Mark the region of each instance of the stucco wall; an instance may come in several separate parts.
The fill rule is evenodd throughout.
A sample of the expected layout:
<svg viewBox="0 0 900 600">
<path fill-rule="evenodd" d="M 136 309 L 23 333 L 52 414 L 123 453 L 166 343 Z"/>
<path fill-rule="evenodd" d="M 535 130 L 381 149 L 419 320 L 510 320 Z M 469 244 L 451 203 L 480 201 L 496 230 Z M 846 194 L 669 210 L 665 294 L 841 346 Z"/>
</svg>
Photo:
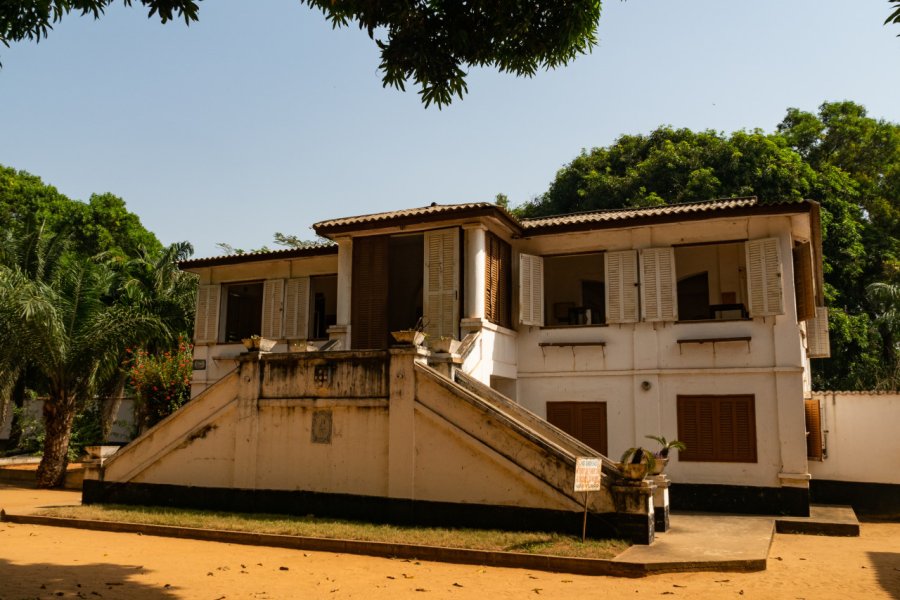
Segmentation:
<svg viewBox="0 0 900 600">
<path fill-rule="evenodd" d="M 814 392 L 812 397 L 820 402 L 827 457 L 822 461 L 809 461 L 810 471 L 814 479 L 861 482 L 900 484 L 900 436 L 897 431 L 900 420 L 900 393 L 854 392 Z"/>
<path fill-rule="evenodd" d="M 241 357 L 239 370 L 221 381 L 107 462 L 103 478 L 110 481 L 237 489 L 290 490 L 577 511 L 580 505 L 572 489 L 575 459 L 548 442 L 541 442 L 529 425 L 508 426 L 507 418 L 493 406 L 415 362 L 424 358 L 420 349 L 390 351 L 307 353 Z M 593 494 L 590 507 L 597 512 L 615 511 L 609 491 Z M 328 421 L 327 436 L 314 429 L 314 422 L 324 414 Z"/>
</svg>

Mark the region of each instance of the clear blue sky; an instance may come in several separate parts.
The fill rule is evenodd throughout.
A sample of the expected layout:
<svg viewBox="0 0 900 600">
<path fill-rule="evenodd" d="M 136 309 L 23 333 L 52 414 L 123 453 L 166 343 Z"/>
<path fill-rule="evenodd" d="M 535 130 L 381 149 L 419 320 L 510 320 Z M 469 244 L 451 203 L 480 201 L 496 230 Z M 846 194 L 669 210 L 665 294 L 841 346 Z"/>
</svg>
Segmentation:
<svg viewBox="0 0 900 600">
<path fill-rule="evenodd" d="M 144 9 L 115 6 L 99 21 L 70 14 L 42 43 L 24 42 L 0 51 L 0 163 L 36 174 L 70 197 L 85 200 L 93 193 L 114 192 L 164 242 L 190 240 L 199 256 L 219 254 L 216 241 L 248 249 L 270 244 L 273 231 L 312 237 L 309 225 L 321 219 L 429 204 L 491 200 L 502 191 L 517 205 L 545 192 L 556 171 L 585 148 L 608 145 L 623 133 L 645 133 L 662 124 L 727 132 L 742 128 L 772 130 L 791 106 L 813 111 L 824 101 L 850 99 L 867 106 L 870 115 L 900 123 L 900 26 L 881 26 L 891 9 L 886 0 L 627 0 L 605 0 L 599 27 L 599 46 L 567 67 L 525 80 L 485 69 L 470 72 L 468 96 L 443 110 L 425 109 L 411 86 L 406 93 L 382 88 L 376 47 L 356 28 L 333 31 L 323 17 L 293 0 L 207 0 L 201 3 L 200 22 L 189 26 L 147 20 Z"/>
</svg>

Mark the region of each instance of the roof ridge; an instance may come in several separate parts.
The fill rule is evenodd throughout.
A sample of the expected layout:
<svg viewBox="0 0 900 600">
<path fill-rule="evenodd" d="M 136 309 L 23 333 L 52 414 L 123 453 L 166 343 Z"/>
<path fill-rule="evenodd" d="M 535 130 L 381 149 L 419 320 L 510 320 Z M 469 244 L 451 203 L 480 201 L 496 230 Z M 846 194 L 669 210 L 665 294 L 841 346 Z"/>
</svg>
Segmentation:
<svg viewBox="0 0 900 600">
<path fill-rule="evenodd" d="M 571 217 L 593 214 L 607 214 L 621 212 L 630 212 L 646 210 L 663 209 L 669 207 L 676 207 L 696 205 L 710 205 L 732 201 L 738 201 L 751 200 L 759 202 L 758 197 L 754 195 L 749 196 L 723 197 L 712 199 L 667 203 L 649 206 L 639 206 L 597 209 L 548 215 L 536 217 L 528 217 L 518 219 L 522 224 L 531 221 L 556 218 Z"/>
</svg>

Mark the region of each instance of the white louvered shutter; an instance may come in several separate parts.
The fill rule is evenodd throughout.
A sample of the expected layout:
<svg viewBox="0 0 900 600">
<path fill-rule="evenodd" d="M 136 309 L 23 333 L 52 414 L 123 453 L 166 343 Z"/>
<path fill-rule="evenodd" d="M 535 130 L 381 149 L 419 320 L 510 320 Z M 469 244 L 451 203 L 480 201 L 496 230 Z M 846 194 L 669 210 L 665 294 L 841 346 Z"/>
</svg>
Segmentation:
<svg viewBox="0 0 900 600">
<path fill-rule="evenodd" d="M 274 339 L 278 339 L 282 338 L 282 322 L 284 290 L 284 279 L 270 279 L 265 281 L 263 292 L 263 303 L 261 336 L 265 338 Z"/>
<path fill-rule="evenodd" d="M 675 268 L 674 249 L 670 247 L 650 248 L 641 250 L 641 286 L 642 316 L 645 321 L 677 321 L 676 272 Z"/>
<path fill-rule="evenodd" d="M 450 336 L 458 338 L 459 292 L 459 271 L 458 267 L 459 245 L 459 232 L 457 228 L 450 228 L 425 232 L 424 239 L 425 250 L 424 265 L 424 301 L 423 312 L 426 322 L 426 333 L 431 337 Z"/>
<path fill-rule="evenodd" d="M 746 245 L 747 279 L 749 302 L 749 316 L 754 317 L 762 317 L 784 314 L 782 287 L 782 276 L 780 250 L 777 238 L 766 238 L 748 241 Z"/>
<path fill-rule="evenodd" d="M 310 277 L 300 277 L 288 279 L 285 284 L 284 307 L 284 339 L 308 339 L 309 304 Z"/>
<path fill-rule="evenodd" d="M 195 323 L 194 340 L 196 344 L 213 343 L 218 341 L 219 310 L 221 285 L 216 284 L 212 285 L 200 285 L 198 289 Z"/>
<path fill-rule="evenodd" d="M 520 322 L 526 325 L 543 326 L 544 322 L 543 257 L 527 254 L 520 254 L 519 267 L 519 302 Z"/>
<path fill-rule="evenodd" d="M 637 253 L 634 249 L 624 251 L 606 252 L 604 256 L 605 262 L 605 276 L 606 280 L 605 289 L 606 297 L 607 323 L 633 323 L 638 321 L 637 270 Z"/>
<path fill-rule="evenodd" d="M 828 324 L 828 309 L 825 307 L 816 307 L 816 317 L 806 321 L 807 342 L 807 346 L 809 358 L 826 358 L 830 357 L 830 340 Z"/>
</svg>

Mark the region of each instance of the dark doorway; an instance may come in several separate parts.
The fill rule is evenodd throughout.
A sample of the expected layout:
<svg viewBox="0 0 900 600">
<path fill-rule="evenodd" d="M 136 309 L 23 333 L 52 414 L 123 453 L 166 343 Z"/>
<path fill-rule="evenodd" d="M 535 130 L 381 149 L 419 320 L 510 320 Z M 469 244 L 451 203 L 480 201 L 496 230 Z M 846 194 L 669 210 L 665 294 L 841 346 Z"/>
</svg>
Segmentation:
<svg viewBox="0 0 900 600">
<path fill-rule="evenodd" d="M 389 261 L 388 276 L 389 280 L 388 297 L 388 330 L 392 331 L 414 328 L 423 313 L 424 249 L 424 236 L 420 234 L 391 236 L 389 242 Z"/>
<path fill-rule="evenodd" d="M 710 311 L 708 273 L 705 272 L 685 278 L 677 282 L 677 296 L 678 316 L 679 320 L 704 320 L 713 318 Z"/>
<path fill-rule="evenodd" d="M 260 335 L 262 322 L 263 282 L 231 284 L 225 286 L 226 296 L 225 342 L 238 342 L 253 335 Z"/>
</svg>

